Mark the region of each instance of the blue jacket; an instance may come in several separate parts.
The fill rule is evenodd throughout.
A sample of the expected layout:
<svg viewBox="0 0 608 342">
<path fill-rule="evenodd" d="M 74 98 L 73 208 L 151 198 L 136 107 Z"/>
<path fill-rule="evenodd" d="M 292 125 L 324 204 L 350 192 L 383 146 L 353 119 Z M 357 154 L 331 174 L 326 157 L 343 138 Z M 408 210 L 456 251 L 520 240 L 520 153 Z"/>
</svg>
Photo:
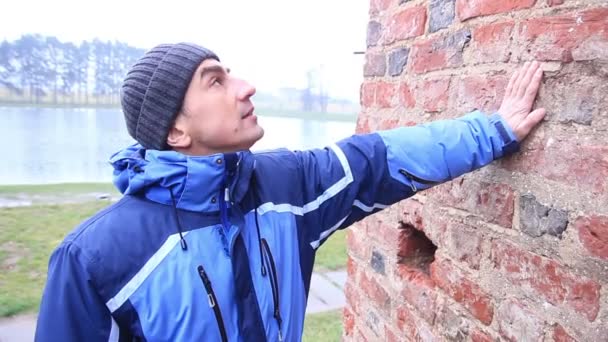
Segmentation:
<svg viewBox="0 0 608 342">
<path fill-rule="evenodd" d="M 136 144 L 112 156 L 116 186 L 125 194 L 122 199 L 84 222 L 66 237 L 52 254 L 38 320 L 36 341 L 279 341 L 300 341 L 303 328 L 305 310 L 316 251 L 332 233 L 435 184 L 447 181 L 491 162 L 518 147 L 512 132 L 501 118 L 475 112 L 461 118 L 355 136 L 340 141 L 328 148 L 303 151 L 278 150 L 255 154 L 244 152 L 197 157 L 187 157 L 177 152 L 144 150 Z"/>
</svg>

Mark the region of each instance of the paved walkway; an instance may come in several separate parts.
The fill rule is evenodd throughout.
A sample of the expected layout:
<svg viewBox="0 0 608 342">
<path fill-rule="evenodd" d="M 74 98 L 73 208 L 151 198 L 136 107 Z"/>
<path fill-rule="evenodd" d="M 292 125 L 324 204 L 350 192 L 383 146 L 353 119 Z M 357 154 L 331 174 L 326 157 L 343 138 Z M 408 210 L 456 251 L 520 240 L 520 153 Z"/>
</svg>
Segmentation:
<svg viewBox="0 0 608 342">
<path fill-rule="evenodd" d="M 323 273 L 313 273 L 312 278 L 308 304 L 306 312 L 308 314 L 340 309 L 345 305 L 344 286 L 347 277 L 346 270 Z M 36 323 L 36 315 L 24 315 L 0 320 L 0 342 L 29 342 L 33 341 L 34 334 Z"/>
</svg>

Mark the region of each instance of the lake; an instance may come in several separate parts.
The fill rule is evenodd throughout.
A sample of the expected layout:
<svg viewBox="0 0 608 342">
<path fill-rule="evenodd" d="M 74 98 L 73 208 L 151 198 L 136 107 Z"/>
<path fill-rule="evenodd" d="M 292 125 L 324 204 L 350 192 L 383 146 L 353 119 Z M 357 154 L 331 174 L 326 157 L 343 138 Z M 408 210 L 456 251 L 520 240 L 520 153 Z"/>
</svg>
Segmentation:
<svg viewBox="0 0 608 342">
<path fill-rule="evenodd" d="M 112 182 L 112 169 L 108 160 L 113 153 L 133 143 L 133 139 L 128 135 L 122 114 L 119 109 L 77 108 L 0 107 L 0 184 L 38 184 L 84 182 Z M 265 129 L 265 136 L 251 149 L 255 151 L 283 147 L 294 149 L 305 149 L 322 147 L 353 134 L 355 129 L 355 122 L 306 120 L 286 117 L 263 116 L 258 119 L 259 124 Z"/>
</svg>

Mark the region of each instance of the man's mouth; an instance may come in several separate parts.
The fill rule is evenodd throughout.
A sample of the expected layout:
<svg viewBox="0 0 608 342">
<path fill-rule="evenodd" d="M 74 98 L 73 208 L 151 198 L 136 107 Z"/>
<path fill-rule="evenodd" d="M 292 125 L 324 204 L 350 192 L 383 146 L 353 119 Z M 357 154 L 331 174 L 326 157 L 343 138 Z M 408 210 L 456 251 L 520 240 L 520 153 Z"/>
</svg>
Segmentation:
<svg viewBox="0 0 608 342">
<path fill-rule="evenodd" d="M 241 118 L 244 119 L 253 115 L 254 111 L 254 107 L 252 107 L 249 111 L 245 113 L 245 115 Z"/>
</svg>

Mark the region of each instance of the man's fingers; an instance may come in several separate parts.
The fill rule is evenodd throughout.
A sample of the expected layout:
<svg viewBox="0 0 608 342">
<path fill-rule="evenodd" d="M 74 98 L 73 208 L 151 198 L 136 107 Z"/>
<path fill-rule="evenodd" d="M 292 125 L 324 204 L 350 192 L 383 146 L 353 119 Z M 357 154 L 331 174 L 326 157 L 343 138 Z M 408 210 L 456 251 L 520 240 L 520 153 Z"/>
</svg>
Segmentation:
<svg viewBox="0 0 608 342">
<path fill-rule="evenodd" d="M 543 108 L 539 108 L 530 113 L 519 125 L 516 130 L 516 135 L 520 141 L 527 136 L 532 129 L 542 121 L 546 114 L 546 110 Z"/>
<path fill-rule="evenodd" d="M 505 96 L 503 97 L 507 98 L 511 96 L 514 85 L 518 77 L 519 71 L 520 70 L 518 70 L 514 72 L 509 81 L 506 89 Z"/>
<path fill-rule="evenodd" d="M 525 96 L 525 100 L 531 104 L 534 100 L 535 99 L 538 92 L 538 90 L 540 86 L 543 73 L 543 70 L 539 67 L 534 74 L 531 81 L 528 86 L 526 90 Z"/>
<path fill-rule="evenodd" d="M 529 64 L 524 76 L 521 80 L 517 91 L 517 97 L 523 97 L 527 88 L 531 81 L 532 77 L 538 68 L 538 62 L 534 62 Z"/>
<path fill-rule="evenodd" d="M 523 67 L 517 72 L 517 77 L 514 82 L 511 95 L 516 96 L 522 80 L 528 68 L 529 62 L 525 62 Z"/>
</svg>

